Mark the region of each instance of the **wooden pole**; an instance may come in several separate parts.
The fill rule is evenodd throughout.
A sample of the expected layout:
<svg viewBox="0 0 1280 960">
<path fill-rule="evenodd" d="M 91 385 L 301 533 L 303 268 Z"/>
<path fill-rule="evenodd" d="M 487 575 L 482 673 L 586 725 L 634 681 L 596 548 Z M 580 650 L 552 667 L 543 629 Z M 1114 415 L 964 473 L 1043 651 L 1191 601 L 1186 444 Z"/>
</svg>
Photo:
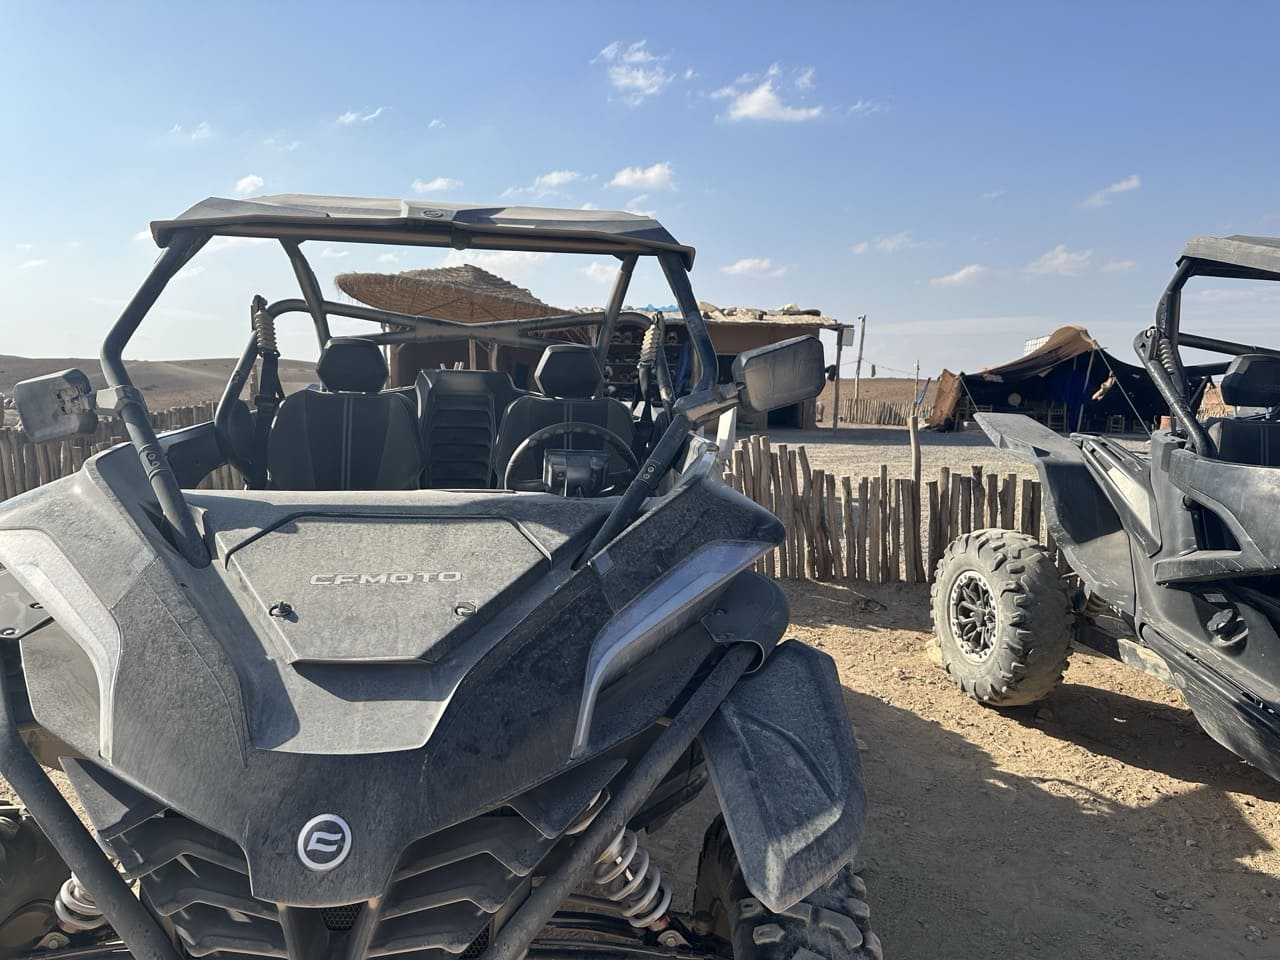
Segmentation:
<svg viewBox="0 0 1280 960">
<path fill-rule="evenodd" d="M 867 319 L 867 315 L 862 315 L 858 318 L 860 325 L 859 340 L 857 357 L 855 367 L 854 390 L 854 400 L 857 401 L 860 395 L 860 384 Z"/>
<path fill-rule="evenodd" d="M 840 422 L 840 401 L 842 353 L 844 342 L 844 333 L 847 328 L 846 325 L 841 324 L 836 327 L 836 337 L 837 341 L 835 363 L 834 391 L 833 402 L 831 407 L 832 431 L 838 430 Z"/>
</svg>

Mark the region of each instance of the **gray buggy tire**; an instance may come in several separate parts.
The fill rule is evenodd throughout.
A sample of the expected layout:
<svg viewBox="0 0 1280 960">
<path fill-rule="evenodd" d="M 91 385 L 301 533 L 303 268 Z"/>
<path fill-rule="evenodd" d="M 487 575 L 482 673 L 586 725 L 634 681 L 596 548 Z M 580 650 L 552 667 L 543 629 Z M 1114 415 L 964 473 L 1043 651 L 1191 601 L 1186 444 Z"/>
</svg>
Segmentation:
<svg viewBox="0 0 1280 960">
<path fill-rule="evenodd" d="M 1029 704 L 1044 698 L 1060 684 L 1069 658 L 1074 619 L 1067 590 L 1048 550 L 1028 535 L 1006 530 L 986 529 L 957 537 L 947 548 L 937 567 L 931 597 L 934 633 L 944 668 L 962 691 L 985 705 L 1004 707 Z"/>
<path fill-rule="evenodd" d="M 733 960 L 884 960 L 880 941 L 870 927 L 865 884 L 851 864 L 845 866 L 827 884 L 782 913 L 773 913 L 749 892 L 723 817 L 718 817 L 707 830 L 698 869 L 695 914 L 710 921 L 716 933 L 731 943 Z"/>
</svg>

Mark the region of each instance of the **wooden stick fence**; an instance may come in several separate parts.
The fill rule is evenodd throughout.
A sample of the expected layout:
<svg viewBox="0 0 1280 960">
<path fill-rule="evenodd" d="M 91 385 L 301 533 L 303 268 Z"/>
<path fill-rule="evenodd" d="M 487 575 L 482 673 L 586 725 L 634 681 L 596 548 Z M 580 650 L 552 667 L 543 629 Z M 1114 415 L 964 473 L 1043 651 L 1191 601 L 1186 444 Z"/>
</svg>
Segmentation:
<svg viewBox="0 0 1280 960">
<path fill-rule="evenodd" d="M 776 578 L 882 583 L 929 582 L 945 547 L 959 534 L 986 527 L 1013 529 L 1041 538 L 1041 485 L 1012 473 L 996 475 L 975 464 L 968 473 L 942 468 L 937 478 L 918 485 L 912 478 L 890 477 L 887 465 L 867 477 L 837 476 L 811 466 L 804 446 L 773 445 L 766 436 L 755 435 L 741 441 L 732 453 L 728 479 L 737 490 L 780 517 L 787 532 L 781 544 L 758 562 L 760 571 Z M 104 420 L 94 435 L 48 444 L 32 444 L 19 428 L 0 428 L 0 501 L 78 471 L 88 457 L 128 440 L 119 421 Z M 212 420 L 214 402 L 152 412 L 152 423 L 159 433 Z M 201 489 L 241 489 L 244 481 L 233 468 L 223 465 L 199 483 Z"/>
<path fill-rule="evenodd" d="M 773 446 L 767 437 L 757 435 L 741 440 L 732 454 L 727 480 L 739 491 L 782 519 L 786 532 L 782 543 L 758 562 L 760 572 L 779 578 L 882 583 L 931 583 L 939 559 L 949 543 L 960 534 L 991 527 L 1016 530 L 1040 538 L 1042 534 L 1040 483 L 1011 473 L 1000 476 L 974 464 L 968 472 L 942 468 L 938 477 L 918 485 L 914 479 L 891 477 L 885 464 L 869 477 L 838 477 L 810 466 L 804 447 Z M 1048 543 L 1063 571 L 1066 565 L 1052 543 Z"/>
<path fill-rule="evenodd" d="M 0 427 L 0 501 L 77 472 L 86 459 L 128 439 L 121 421 L 103 418 L 95 434 L 53 443 L 33 444 L 19 428 Z M 201 404 L 177 407 L 151 412 L 152 423 L 157 432 L 165 432 L 212 420 L 216 405 L 213 401 Z M 215 470 L 198 485 L 201 489 L 240 489 L 244 482 L 238 472 L 228 465 Z"/>
<path fill-rule="evenodd" d="M 849 398 L 841 402 L 841 421 L 847 423 L 890 426 L 906 426 L 911 415 L 915 413 L 923 420 L 927 420 L 931 411 L 931 407 L 918 407 L 912 402 L 893 402 L 864 398 L 855 399 Z"/>
</svg>

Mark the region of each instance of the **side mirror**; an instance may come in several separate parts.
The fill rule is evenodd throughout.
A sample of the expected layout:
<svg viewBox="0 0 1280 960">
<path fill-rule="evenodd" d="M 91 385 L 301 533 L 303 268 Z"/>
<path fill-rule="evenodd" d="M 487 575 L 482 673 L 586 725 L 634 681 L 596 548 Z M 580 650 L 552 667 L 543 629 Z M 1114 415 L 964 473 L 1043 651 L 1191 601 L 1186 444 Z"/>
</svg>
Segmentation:
<svg viewBox="0 0 1280 960">
<path fill-rule="evenodd" d="M 24 431 L 32 442 L 43 442 L 65 439 L 82 434 L 93 434 L 97 427 L 96 394 L 86 374 L 74 368 L 16 383 L 14 390 L 14 401 Z"/>
<path fill-rule="evenodd" d="M 764 346 L 743 352 L 735 359 L 732 370 L 735 384 L 739 387 L 742 405 L 750 410 L 761 413 L 814 398 L 821 392 L 825 383 L 825 361 L 823 348 L 817 337 L 803 336 Z"/>
</svg>

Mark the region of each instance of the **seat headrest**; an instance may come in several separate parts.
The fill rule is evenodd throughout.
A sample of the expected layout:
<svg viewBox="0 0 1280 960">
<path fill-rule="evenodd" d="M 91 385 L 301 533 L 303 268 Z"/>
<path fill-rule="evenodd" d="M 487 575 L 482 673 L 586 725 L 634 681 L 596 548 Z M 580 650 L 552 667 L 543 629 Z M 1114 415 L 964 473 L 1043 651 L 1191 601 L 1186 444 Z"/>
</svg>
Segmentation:
<svg viewBox="0 0 1280 960">
<path fill-rule="evenodd" d="M 561 399 L 589 399 L 599 395 L 603 387 L 603 378 L 593 347 L 581 344 L 556 344 L 545 349 L 535 372 L 534 379 L 539 389 L 545 396 Z"/>
<path fill-rule="evenodd" d="M 1220 389 L 1222 400 L 1231 406 L 1272 408 L 1280 405 L 1280 357 L 1262 354 L 1247 354 L 1235 357 L 1221 380 Z"/>
<path fill-rule="evenodd" d="M 316 365 L 316 371 L 325 389 L 331 392 L 345 392 L 376 393 L 382 389 L 388 379 L 388 367 L 378 344 L 368 339 L 346 337 L 330 339 L 323 349 Z"/>
</svg>

